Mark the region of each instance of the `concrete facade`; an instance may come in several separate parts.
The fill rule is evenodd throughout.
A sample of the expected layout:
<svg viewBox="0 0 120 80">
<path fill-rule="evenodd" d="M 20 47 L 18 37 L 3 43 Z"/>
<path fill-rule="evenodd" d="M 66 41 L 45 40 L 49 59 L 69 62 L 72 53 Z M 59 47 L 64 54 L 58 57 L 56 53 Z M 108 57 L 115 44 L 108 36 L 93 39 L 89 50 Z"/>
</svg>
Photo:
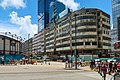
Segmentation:
<svg viewBox="0 0 120 80">
<path fill-rule="evenodd" d="M 110 40 L 111 42 L 110 33 L 110 15 L 98 9 L 88 8 L 85 9 L 85 8 L 71 13 L 70 13 L 67 15 L 56 21 L 56 26 L 54 23 L 50 23 L 48 28 L 49 30 L 46 34 L 46 52 L 49 53 L 53 54 L 54 52 L 54 48 L 56 48 L 56 54 L 60 55 L 64 54 L 65 55 L 69 55 L 74 54 L 75 47 L 78 51 L 78 54 L 81 55 L 96 55 L 100 54 L 97 52 L 102 52 L 102 55 L 105 56 L 108 52 L 109 49 L 110 51 L 110 45 L 111 47 Z M 55 37 L 54 34 L 56 31 L 56 40 L 53 38 Z M 56 42 L 56 46 L 54 46 L 54 42 Z M 76 31 L 75 30 L 75 23 L 76 25 Z M 76 37 L 75 35 L 75 31 L 76 33 Z M 74 15 L 77 14 L 77 16 Z M 76 44 L 75 42 L 76 39 Z"/>
<path fill-rule="evenodd" d="M 30 56 L 28 55 L 32 54 L 32 38 L 31 38 L 27 40 L 22 44 L 23 48 L 23 54 L 27 56 Z"/>
<path fill-rule="evenodd" d="M 22 52 L 21 42 L 12 38 L 8 37 L 4 35 L 0 35 L 0 55 L 4 54 L 2 55 L 6 54 L 11 55 L 14 55 L 21 54 Z"/>
<path fill-rule="evenodd" d="M 32 46 L 33 44 L 32 49 L 33 53 L 38 54 L 42 54 L 44 51 L 44 31 L 39 32 L 38 34 L 34 35 L 32 42 Z"/>
</svg>

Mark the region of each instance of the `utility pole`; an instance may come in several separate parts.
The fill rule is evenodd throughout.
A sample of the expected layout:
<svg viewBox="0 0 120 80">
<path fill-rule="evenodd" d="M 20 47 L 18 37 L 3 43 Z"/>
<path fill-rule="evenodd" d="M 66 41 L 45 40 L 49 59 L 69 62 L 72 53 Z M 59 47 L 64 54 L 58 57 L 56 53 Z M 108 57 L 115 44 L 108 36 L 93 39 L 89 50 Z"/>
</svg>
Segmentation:
<svg viewBox="0 0 120 80">
<path fill-rule="evenodd" d="M 54 15 L 54 56 L 56 53 L 56 19 L 55 21 L 56 17 Z"/>
<path fill-rule="evenodd" d="M 76 25 L 76 18 L 77 14 L 76 13 L 74 14 L 75 20 L 75 55 L 74 53 L 75 57 L 75 69 L 77 69 L 77 57 L 78 53 L 77 48 L 77 41 L 76 32 L 77 34 L 76 30 L 77 26 Z"/>
<path fill-rule="evenodd" d="M 73 51 L 72 46 L 72 27 L 71 16 L 72 12 L 70 11 L 68 15 L 69 19 L 69 28 L 70 40 L 70 47 L 71 59 L 71 69 L 73 65 L 72 63 L 73 63 L 72 57 L 73 55 L 72 51 L 73 53 L 72 49 Z"/>
</svg>

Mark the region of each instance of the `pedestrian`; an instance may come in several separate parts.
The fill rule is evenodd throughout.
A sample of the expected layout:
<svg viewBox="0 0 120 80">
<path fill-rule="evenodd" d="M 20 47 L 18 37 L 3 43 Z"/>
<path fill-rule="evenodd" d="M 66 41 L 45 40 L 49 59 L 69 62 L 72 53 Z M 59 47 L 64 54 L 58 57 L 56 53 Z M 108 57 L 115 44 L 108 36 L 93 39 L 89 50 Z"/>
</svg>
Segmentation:
<svg viewBox="0 0 120 80">
<path fill-rule="evenodd" d="M 4 56 L 0 57 L 2 58 L 2 63 L 4 66 Z"/>
<path fill-rule="evenodd" d="M 101 76 L 102 76 L 104 80 L 106 80 L 106 75 L 108 67 L 107 66 L 107 62 L 103 62 L 101 68 Z"/>
<path fill-rule="evenodd" d="M 110 76 L 112 71 L 113 65 L 111 60 L 109 64 L 108 63 L 109 67 L 109 74 Z"/>
<path fill-rule="evenodd" d="M 114 62 L 114 66 L 113 69 L 115 73 L 117 70 L 117 62 Z"/>
<path fill-rule="evenodd" d="M 101 73 L 101 69 L 102 63 L 100 60 L 98 63 L 98 73 Z"/>
<path fill-rule="evenodd" d="M 93 68 L 97 67 L 96 66 L 96 63 L 94 59 L 93 61 Z"/>
<path fill-rule="evenodd" d="M 66 58 L 65 64 L 65 68 L 68 68 L 68 58 Z"/>
<path fill-rule="evenodd" d="M 91 70 L 93 70 L 93 60 L 91 60 L 90 65 Z"/>
</svg>

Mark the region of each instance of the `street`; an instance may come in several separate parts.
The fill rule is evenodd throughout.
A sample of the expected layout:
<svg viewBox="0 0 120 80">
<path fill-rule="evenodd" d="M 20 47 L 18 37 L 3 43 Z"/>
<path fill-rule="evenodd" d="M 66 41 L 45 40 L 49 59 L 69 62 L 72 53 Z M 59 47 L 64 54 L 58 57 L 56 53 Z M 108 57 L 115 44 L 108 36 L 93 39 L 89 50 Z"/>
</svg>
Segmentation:
<svg viewBox="0 0 120 80">
<path fill-rule="evenodd" d="M 42 64 L 34 65 L 25 65 L 9 66 L 11 65 L 4 66 L 0 66 L 0 80 L 101 80 L 101 76 L 96 72 L 92 71 L 86 71 L 82 69 L 78 70 L 66 70 L 64 69 L 64 65 L 65 64 L 61 63 L 56 62 L 58 63 L 53 62 L 55 63 L 51 63 L 51 65 L 46 64 L 40 65 Z M 107 76 L 109 78 L 111 77 L 109 75 L 109 77 Z M 106 79 L 109 80 L 110 80 L 110 79 Z"/>
</svg>

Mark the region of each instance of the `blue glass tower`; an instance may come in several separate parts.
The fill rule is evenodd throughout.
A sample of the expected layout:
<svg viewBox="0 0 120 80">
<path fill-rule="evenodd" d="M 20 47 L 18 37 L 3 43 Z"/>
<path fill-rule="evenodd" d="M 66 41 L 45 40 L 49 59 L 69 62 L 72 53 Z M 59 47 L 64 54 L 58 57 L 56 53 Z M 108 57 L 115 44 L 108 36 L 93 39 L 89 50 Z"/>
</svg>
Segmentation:
<svg viewBox="0 0 120 80">
<path fill-rule="evenodd" d="M 53 22 L 53 21 L 55 17 L 55 20 L 59 19 L 60 17 L 66 14 L 67 14 L 69 9 L 62 3 L 58 1 L 53 1 L 50 3 L 49 16 L 49 22 Z M 66 12 L 66 13 L 65 14 L 65 12 Z"/>
<path fill-rule="evenodd" d="M 112 0 L 112 8 L 113 20 L 113 28 L 117 28 L 118 25 L 117 20 L 117 19 L 120 15 L 120 0 Z"/>
<path fill-rule="evenodd" d="M 46 28 L 47 24 L 49 23 L 49 7 L 50 7 L 50 3 L 51 3 L 51 1 L 53 1 L 53 0 L 38 0 L 38 32 L 40 32 L 42 29 Z M 55 1 L 55 0 L 54 1 Z"/>
</svg>

